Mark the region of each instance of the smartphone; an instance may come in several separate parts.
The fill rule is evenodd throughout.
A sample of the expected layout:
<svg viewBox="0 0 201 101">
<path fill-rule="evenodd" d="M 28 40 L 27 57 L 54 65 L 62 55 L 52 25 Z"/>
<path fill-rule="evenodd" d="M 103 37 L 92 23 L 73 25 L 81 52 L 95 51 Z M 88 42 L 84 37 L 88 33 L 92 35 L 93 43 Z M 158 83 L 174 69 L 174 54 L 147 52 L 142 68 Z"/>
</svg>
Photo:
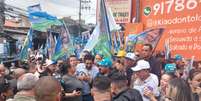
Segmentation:
<svg viewBox="0 0 201 101">
<path fill-rule="evenodd" d="M 81 91 L 83 89 L 79 88 L 76 88 L 76 91 Z"/>
</svg>

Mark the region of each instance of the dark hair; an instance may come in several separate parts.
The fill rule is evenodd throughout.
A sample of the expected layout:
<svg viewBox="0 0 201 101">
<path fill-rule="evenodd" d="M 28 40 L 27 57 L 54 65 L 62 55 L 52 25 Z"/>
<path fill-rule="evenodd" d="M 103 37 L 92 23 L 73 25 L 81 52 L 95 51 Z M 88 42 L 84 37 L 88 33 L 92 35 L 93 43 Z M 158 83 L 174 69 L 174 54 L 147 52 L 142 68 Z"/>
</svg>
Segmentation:
<svg viewBox="0 0 201 101">
<path fill-rule="evenodd" d="M 188 79 L 189 78 L 191 81 L 197 74 L 201 73 L 201 71 L 198 71 L 194 69 L 193 69 L 191 70 L 190 70 Z"/>
<path fill-rule="evenodd" d="M 111 75 L 110 79 L 111 77 L 111 82 L 113 82 L 126 81 L 127 80 L 127 76 L 124 74 L 120 72 L 118 72 L 114 73 L 113 75 Z"/>
<path fill-rule="evenodd" d="M 95 61 L 94 60 L 94 56 L 90 54 L 88 54 L 84 56 L 84 61 L 89 60 Z"/>
<path fill-rule="evenodd" d="M 201 65 L 201 61 L 195 61 L 194 63 L 193 61 L 193 66 L 197 69 L 199 65 L 200 63 Z"/>
<path fill-rule="evenodd" d="M 73 57 L 77 58 L 76 55 L 70 55 L 69 58 L 72 58 Z"/>
<path fill-rule="evenodd" d="M 111 83 L 116 85 L 119 89 L 126 87 L 127 87 L 128 81 L 127 82 L 127 77 L 124 73 L 118 72 L 114 73 L 111 77 Z"/>
<path fill-rule="evenodd" d="M 86 55 L 92 54 L 88 51 L 86 50 L 82 52 L 84 53 L 88 54 Z"/>
<path fill-rule="evenodd" d="M 69 65 L 71 64 L 66 63 L 62 64 L 62 65 L 60 69 L 61 74 L 64 75 L 68 73 L 68 69 L 72 66 Z"/>
<path fill-rule="evenodd" d="M 169 86 L 170 86 L 169 88 L 170 90 L 168 91 L 170 91 L 168 95 L 171 99 L 173 101 L 193 101 L 193 98 L 190 86 L 189 86 L 188 82 L 180 78 L 176 78 L 171 80 L 170 79 Z M 174 91 L 175 89 L 175 93 L 173 93 Z"/>
<path fill-rule="evenodd" d="M 111 83 L 110 79 L 106 76 L 99 76 L 95 78 L 93 83 L 93 87 L 97 88 L 99 90 L 106 90 L 110 88 L 110 83 Z"/>
<path fill-rule="evenodd" d="M 174 79 L 178 77 L 174 74 L 176 73 L 165 73 L 162 75 L 166 75 L 170 76 L 170 79 Z"/>
<path fill-rule="evenodd" d="M 153 50 L 153 46 L 150 44 L 144 44 L 144 46 L 148 46 L 150 50 Z"/>
<path fill-rule="evenodd" d="M 10 87 L 10 83 L 5 79 L 2 77 L 0 79 L 0 94 L 7 91 Z"/>
</svg>

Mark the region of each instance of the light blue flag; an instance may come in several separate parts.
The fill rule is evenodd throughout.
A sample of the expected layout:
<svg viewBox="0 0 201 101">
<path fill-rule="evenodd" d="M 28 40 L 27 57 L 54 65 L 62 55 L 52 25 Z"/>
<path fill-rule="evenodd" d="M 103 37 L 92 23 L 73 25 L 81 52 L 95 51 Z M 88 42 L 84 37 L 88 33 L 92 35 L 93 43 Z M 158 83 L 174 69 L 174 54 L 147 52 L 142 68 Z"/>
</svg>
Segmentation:
<svg viewBox="0 0 201 101">
<path fill-rule="evenodd" d="M 99 11 L 100 9 L 99 18 L 100 18 L 97 23 L 97 25 L 93 32 L 84 49 L 85 50 L 86 50 L 103 54 L 105 58 L 110 58 L 112 57 L 112 53 L 111 51 L 112 47 L 111 36 L 110 30 L 108 17 L 107 15 L 107 11 L 104 0 L 100 0 L 100 7 Z"/>
<path fill-rule="evenodd" d="M 58 20 L 57 17 L 51 15 L 45 12 L 42 12 L 40 8 L 40 5 L 36 5 L 28 7 L 29 19 L 29 20 L 31 23 L 31 25 L 32 29 L 37 30 L 42 32 L 46 32 L 48 28 L 49 28 L 53 25 L 62 25 L 61 21 Z"/>
</svg>

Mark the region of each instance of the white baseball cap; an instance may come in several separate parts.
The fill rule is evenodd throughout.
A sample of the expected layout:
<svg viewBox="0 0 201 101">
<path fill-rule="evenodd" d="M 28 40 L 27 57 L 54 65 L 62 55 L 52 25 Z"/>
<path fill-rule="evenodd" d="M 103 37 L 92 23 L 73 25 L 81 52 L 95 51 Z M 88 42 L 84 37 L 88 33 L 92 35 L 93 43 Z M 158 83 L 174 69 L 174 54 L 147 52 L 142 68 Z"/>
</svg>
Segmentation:
<svg viewBox="0 0 201 101">
<path fill-rule="evenodd" d="M 150 65 L 148 61 L 142 60 L 140 60 L 138 61 L 136 66 L 131 68 L 134 72 L 135 72 L 146 69 L 150 69 Z"/>
<path fill-rule="evenodd" d="M 133 53 L 127 53 L 125 57 L 126 58 L 133 60 L 136 60 L 136 55 Z"/>
<path fill-rule="evenodd" d="M 47 59 L 46 59 L 45 63 L 46 61 L 46 66 L 53 65 L 51 64 L 56 64 L 56 62 L 48 59 Z"/>
</svg>

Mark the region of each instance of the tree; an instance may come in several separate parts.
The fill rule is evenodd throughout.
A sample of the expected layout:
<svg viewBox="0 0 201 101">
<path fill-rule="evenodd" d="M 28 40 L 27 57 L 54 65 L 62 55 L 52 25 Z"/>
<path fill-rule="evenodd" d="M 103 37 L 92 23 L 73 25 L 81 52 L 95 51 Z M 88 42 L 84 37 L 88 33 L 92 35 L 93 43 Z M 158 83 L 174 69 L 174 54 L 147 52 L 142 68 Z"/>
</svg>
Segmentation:
<svg viewBox="0 0 201 101">
<path fill-rule="evenodd" d="M 0 0 L 0 33 L 3 33 L 3 27 L 5 22 L 5 18 L 4 13 L 5 7 L 4 0 Z"/>
</svg>

